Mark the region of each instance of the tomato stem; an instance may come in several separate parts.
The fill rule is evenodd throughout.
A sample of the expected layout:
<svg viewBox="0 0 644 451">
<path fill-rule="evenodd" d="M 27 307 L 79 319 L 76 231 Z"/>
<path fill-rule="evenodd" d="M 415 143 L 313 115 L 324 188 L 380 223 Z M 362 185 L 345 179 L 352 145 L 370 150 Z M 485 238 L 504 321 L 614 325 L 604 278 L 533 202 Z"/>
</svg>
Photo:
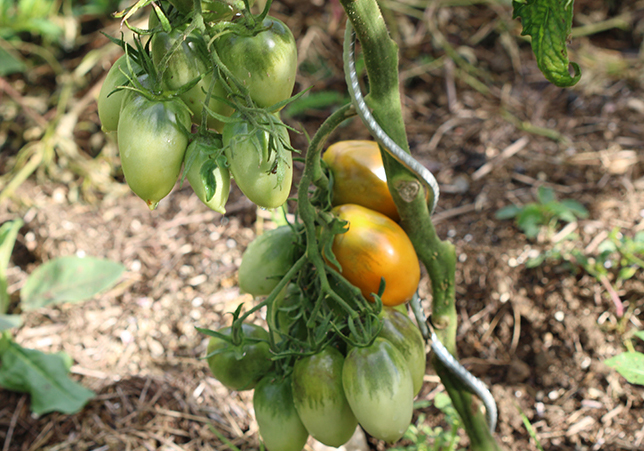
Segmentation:
<svg viewBox="0 0 644 451">
<path fill-rule="evenodd" d="M 418 184 L 418 178 L 381 147 L 381 151 L 389 188 L 401 218 L 401 225 L 411 239 L 418 256 L 425 266 L 430 276 L 433 297 L 432 308 L 432 317 L 436 327 L 436 333 L 450 352 L 456 356 L 456 336 L 457 318 L 455 306 L 455 275 L 456 259 L 454 245 L 438 237 L 431 219 L 423 188 L 418 191 L 415 196 L 408 196 L 404 189 L 412 183 Z M 369 94 L 365 99 L 375 119 L 399 147 L 408 152 L 409 148 L 401 108 L 398 74 L 398 46 L 390 37 L 377 0 L 340 0 L 361 44 L 370 88 Z M 480 409 L 471 409 L 475 400 L 463 384 L 454 378 L 436 359 L 432 359 L 435 368 L 452 399 L 455 407 L 461 416 L 473 450 L 496 450 L 501 448 L 488 430 L 484 414 L 480 414 Z"/>
</svg>

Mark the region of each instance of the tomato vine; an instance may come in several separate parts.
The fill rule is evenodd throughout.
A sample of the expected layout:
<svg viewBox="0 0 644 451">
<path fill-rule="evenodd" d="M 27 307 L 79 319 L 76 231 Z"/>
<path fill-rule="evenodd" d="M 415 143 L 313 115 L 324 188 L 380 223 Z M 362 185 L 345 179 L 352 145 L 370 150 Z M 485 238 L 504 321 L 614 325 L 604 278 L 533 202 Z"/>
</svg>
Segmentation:
<svg viewBox="0 0 644 451">
<path fill-rule="evenodd" d="M 268 430 L 281 415 L 297 436 L 295 448 L 301 447 L 309 433 L 319 438 L 317 411 L 310 415 L 307 396 L 295 368 L 311 356 L 334 355 L 334 382 L 326 388 L 336 394 L 323 399 L 332 409 L 342 409 L 376 437 L 390 442 L 400 439 L 412 416 L 413 397 L 420 389 L 425 367 L 424 340 L 431 340 L 434 353 L 431 362 L 461 416 L 473 450 L 500 450 L 493 436 L 497 408 L 485 385 L 462 369 L 456 358 L 455 245 L 438 237 L 431 219 L 440 192 L 432 174 L 410 156 L 401 107 L 398 73 L 398 45 L 391 39 L 377 0 L 339 0 L 348 17 L 344 48 L 345 73 L 352 101 L 330 115 L 310 140 L 297 193 L 296 220 L 278 233 L 282 238 L 248 247 L 244 258 L 255 273 L 272 258 L 281 260 L 254 285 L 240 279 L 240 287 L 257 297 L 266 296 L 243 313 L 241 304 L 234 313 L 231 327 L 217 331 L 198 329 L 212 338 L 207 358 L 214 375 L 232 390 L 252 389 L 257 383 L 256 408 L 260 431 L 276 450 L 286 445 Z M 139 0 L 134 6 L 116 15 L 126 23 L 139 8 L 154 5 L 147 31 L 131 27 L 136 35 L 134 47 L 114 39 L 126 51 L 101 95 L 99 110 L 106 131 L 117 129 L 127 183 L 153 208 L 177 183 L 180 167 L 201 200 L 212 209 L 224 213 L 231 176 L 247 197 L 263 209 L 281 206 L 290 191 L 293 165 L 289 129 L 280 119 L 279 110 L 303 93 L 292 97 L 297 57 L 293 35 L 284 24 L 268 15 L 272 0 L 268 0 L 259 14 L 251 14 L 251 0 L 172 0 L 168 3 Z M 378 144 L 387 183 L 402 229 L 392 220 L 363 206 L 334 206 L 333 197 L 334 171 L 322 160 L 322 148 L 339 125 L 358 114 Z M 545 42 L 532 42 L 539 64 L 549 80 L 570 85 L 579 78 L 567 73 L 568 60 L 559 40 L 570 26 L 571 1 L 556 11 L 567 19 Z M 384 235 L 398 234 L 391 247 L 404 254 L 398 261 L 373 247 L 348 252 L 360 256 L 358 262 L 343 260 L 338 243 L 364 232 L 360 223 L 345 212 L 365 209 L 368 226 Z M 527 34 L 544 35 L 538 22 L 545 0 L 515 1 L 515 14 L 521 17 Z M 418 260 L 427 268 L 432 294 L 431 332 L 415 293 L 420 275 Z M 353 267 L 389 258 L 396 267 L 392 274 L 377 272 L 375 263 L 369 266 L 371 285 L 361 285 L 366 276 L 350 277 Z M 356 37 L 363 54 L 370 91 L 363 98 L 353 63 Z M 382 304 L 396 305 L 411 299 L 422 337 L 408 317 L 398 318 Z M 249 317 L 265 307 L 269 330 L 248 324 Z M 158 153 L 164 136 L 178 137 L 168 154 Z M 342 430 L 325 438 L 335 446 L 347 438 L 350 430 Z M 172 170 L 156 179 L 148 172 L 160 173 L 172 154 Z M 398 410 L 396 423 L 373 412 Z M 138 137 L 131 131 L 135 118 L 143 131 L 155 126 Z M 552 66 L 545 63 L 554 48 L 560 57 Z M 127 90 L 120 104 L 112 97 L 120 90 Z M 235 366 L 245 369 L 246 378 L 234 371 Z M 294 400 L 290 385 L 300 387 Z M 150 45 L 142 45 L 143 36 L 150 36 Z M 347 400 L 338 403 L 338 390 Z M 149 112 L 137 119 L 137 110 Z M 281 406 L 278 413 L 268 402 Z M 487 417 L 479 401 L 487 405 Z"/>
</svg>

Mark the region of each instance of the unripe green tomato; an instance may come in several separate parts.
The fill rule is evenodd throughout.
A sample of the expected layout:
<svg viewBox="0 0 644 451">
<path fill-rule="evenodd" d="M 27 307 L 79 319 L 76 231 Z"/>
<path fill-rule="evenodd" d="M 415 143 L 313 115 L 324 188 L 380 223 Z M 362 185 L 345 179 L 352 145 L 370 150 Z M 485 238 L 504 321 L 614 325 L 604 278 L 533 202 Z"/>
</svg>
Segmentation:
<svg viewBox="0 0 644 451">
<path fill-rule="evenodd" d="M 230 188 L 230 174 L 227 168 L 221 165 L 217 165 L 211 172 L 216 184 L 216 188 L 214 194 L 209 201 L 207 200 L 205 184 L 201 172 L 203 164 L 210 159 L 198 146 L 190 145 L 186 153 L 185 162 L 189 161 L 196 152 L 195 158 L 186 175 L 189 182 L 195 193 L 203 203 L 211 209 L 225 215 L 225 207 L 229 196 Z"/>
<path fill-rule="evenodd" d="M 307 430 L 315 439 L 328 446 L 338 447 L 345 443 L 352 437 L 358 423 L 350 407 L 344 392 L 342 381 L 342 375 L 344 358 L 340 351 L 330 345 L 317 354 L 299 359 L 294 365 L 292 386 L 294 403 L 299 416 Z"/>
<path fill-rule="evenodd" d="M 242 328 L 244 336 L 265 341 L 250 342 L 245 343 L 241 349 L 237 349 L 228 342 L 218 337 L 211 337 L 207 350 L 207 354 L 216 353 L 207 359 L 209 367 L 214 377 L 229 389 L 238 391 L 253 389 L 259 381 L 270 371 L 273 364 L 268 342 L 269 338 L 268 332 L 262 327 L 248 323 L 243 323 Z M 227 327 L 218 331 L 225 335 L 230 335 L 232 331 L 231 327 Z"/>
<path fill-rule="evenodd" d="M 117 137 L 122 167 L 127 183 L 134 192 L 145 201 L 150 209 L 155 209 L 160 200 L 169 194 L 178 179 L 188 142 L 187 130 L 190 126 L 190 116 L 188 110 L 180 99 L 161 101 L 150 100 L 140 93 L 131 91 L 124 98 L 118 124 Z"/>
<path fill-rule="evenodd" d="M 302 451 L 309 435 L 298 415 L 294 405 L 291 389 L 291 377 L 279 377 L 274 374 L 268 374 L 256 386 L 253 397 L 253 403 L 256 420 L 258 424 L 260 434 L 268 451 Z"/>
<path fill-rule="evenodd" d="M 163 75 L 163 82 L 170 90 L 178 90 L 204 73 L 203 77 L 193 88 L 179 95 L 193 113 L 193 122 L 199 125 L 202 120 L 204 103 L 214 77 L 209 60 L 205 59 L 204 55 L 200 50 L 205 51 L 206 45 L 202 37 L 196 33 L 191 33 L 184 41 L 182 31 L 174 28 L 170 33 L 162 32 L 155 33 L 151 41 L 151 52 L 153 62 L 158 66 L 175 44 L 177 40 L 181 39 L 182 43 L 169 59 L 167 67 Z M 208 105 L 209 109 L 224 116 L 230 116 L 234 110 L 229 106 L 215 98 L 217 97 L 224 98 L 228 95 L 221 82 L 216 80 Z M 208 127 L 221 131 L 224 124 L 209 115 L 207 123 Z"/>
<path fill-rule="evenodd" d="M 288 27 L 278 19 L 266 16 L 262 24 L 266 29 L 252 36 L 238 35 L 234 33 L 228 33 L 215 41 L 217 52 L 222 62 L 239 80 L 248 89 L 251 99 L 260 107 L 269 107 L 290 97 L 294 87 L 297 68 L 297 47 L 292 33 Z"/>
<path fill-rule="evenodd" d="M 202 0 L 202 11 L 205 22 L 217 22 L 230 20 L 238 13 L 245 8 L 243 0 Z M 256 1 L 250 0 L 248 5 L 252 7 Z"/>
<path fill-rule="evenodd" d="M 402 354 L 387 340 L 377 337 L 370 347 L 354 347 L 347 354 L 343 367 L 343 385 L 346 397 L 356 418 L 366 432 L 378 439 L 391 443 L 400 439 L 408 428 L 413 414 L 413 383 L 410 371 Z"/>
<path fill-rule="evenodd" d="M 254 136 L 250 136 L 250 125 L 244 121 L 236 121 L 225 125 L 222 133 L 226 156 L 228 160 L 232 176 L 240 190 L 255 204 L 266 209 L 279 207 L 285 203 L 290 193 L 293 173 L 292 154 L 288 150 L 283 158 L 277 159 L 277 153 L 269 138 L 269 133 L 259 129 Z M 285 141 L 289 143 L 289 136 L 286 128 L 280 127 L 279 132 Z M 278 179 L 281 172 L 282 180 Z M 254 145 L 252 138 L 256 138 Z"/>
<path fill-rule="evenodd" d="M 242 260 L 238 274 L 239 286 L 241 291 L 256 296 L 265 296 L 270 294 L 293 265 L 296 258 L 296 236 L 290 226 L 282 226 L 272 230 L 267 231 L 251 242 L 242 256 Z"/>
<path fill-rule="evenodd" d="M 413 382 L 414 390 L 413 394 L 416 396 L 422 387 L 424 377 L 426 370 L 426 361 L 425 342 L 418 328 L 409 317 L 409 316 L 392 308 L 384 306 L 380 315 L 383 320 L 383 327 L 378 336 L 384 338 L 390 342 L 401 352 L 407 363 L 411 373 Z"/>
<path fill-rule="evenodd" d="M 101 88 L 97 101 L 99 118 L 101 122 L 101 127 L 104 132 L 116 131 L 117 129 L 120 112 L 123 98 L 127 91 L 124 90 L 113 92 L 116 87 L 129 85 L 129 81 L 127 77 L 123 72 L 128 73 L 128 69 L 126 55 L 122 55 L 112 66 L 108 72 Z M 130 65 L 134 71 L 140 70 L 140 67 L 130 59 Z"/>
</svg>

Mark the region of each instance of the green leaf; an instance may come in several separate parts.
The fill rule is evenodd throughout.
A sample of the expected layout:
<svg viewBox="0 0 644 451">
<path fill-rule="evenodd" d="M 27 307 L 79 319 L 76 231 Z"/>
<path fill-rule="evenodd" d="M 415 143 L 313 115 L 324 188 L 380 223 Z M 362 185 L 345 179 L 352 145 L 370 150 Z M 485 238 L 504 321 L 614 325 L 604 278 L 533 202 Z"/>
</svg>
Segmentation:
<svg viewBox="0 0 644 451">
<path fill-rule="evenodd" d="M 634 335 L 640 339 L 644 341 L 644 331 L 636 331 Z"/>
<path fill-rule="evenodd" d="M 629 267 L 622 267 L 619 272 L 618 278 L 622 280 L 627 280 L 633 277 L 636 273 L 638 269 L 639 268 L 635 266 L 631 266 Z"/>
<path fill-rule="evenodd" d="M 544 224 L 544 217 L 538 205 L 534 204 L 528 204 L 521 212 L 517 218 L 517 225 L 529 238 L 533 238 L 537 236 L 539 232 L 539 226 Z"/>
<path fill-rule="evenodd" d="M 0 314 L 0 331 L 8 330 L 8 329 L 20 327 L 22 324 L 22 320 L 20 315 L 14 315 Z"/>
<path fill-rule="evenodd" d="M 605 253 L 609 253 L 609 254 L 617 251 L 617 247 L 615 243 L 612 241 L 608 240 L 604 240 L 599 244 L 597 248 L 597 252 L 601 254 Z"/>
<path fill-rule="evenodd" d="M 519 215 L 522 210 L 522 208 L 515 205 L 509 205 L 498 210 L 495 214 L 495 218 L 500 220 L 504 220 L 513 218 Z"/>
<path fill-rule="evenodd" d="M 6 313 L 10 302 L 10 298 L 7 289 L 6 273 L 17 236 L 18 233 L 23 224 L 22 220 L 18 219 L 13 221 L 9 221 L 3 224 L 0 228 L 0 314 Z"/>
<path fill-rule="evenodd" d="M 206 201 L 210 201 L 216 192 L 217 186 L 216 178 L 214 172 L 218 167 L 217 161 L 212 159 L 207 159 L 202 165 L 200 169 L 200 175 L 204 185 L 206 197 Z"/>
<path fill-rule="evenodd" d="M 543 254 L 539 254 L 538 256 L 527 260 L 525 264 L 526 268 L 534 268 L 541 265 L 545 260 L 547 255 Z"/>
<path fill-rule="evenodd" d="M 589 213 L 587 209 L 583 205 L 577 201 L 572 199 L 565 199 L 560 202 L 569 210 L 573 212 L 578 218 L 584 219 L 588 217 Z"/>
<path fill-rule="evenodd" d="M 578 64 L 569 62 L 566 43 L 571 33 L 573 13 L 573 0 L 513 0 L 513 18 L 520 18 L 523 26 L 522 35 L 531 35 L 531 45 L 536 58 L 539 69 L 550 82 L 560 87 L 567 87 L 575 85 L 581 77 L 581 72 Z M 574 76 L 569 73 L 569 65 L 573 66 Z"/>
<path fill-rule="evenodd" d="M 551 188 L 542 185 L 538 187 L 537 193 L 537 197 L 538 201 L 542 204 L 547 204 L 552 202 L 556 202 L 556 196 L 555 191 Z"/>
<path fill-rule="evenodd" d="M 0 48 L 0 76 L 6 76 L 15 73 L 24 73 L 26 70 L 26 66 L 23 61 L 19 59 L 1 47 Z"/>
<path fill-rule="evenodd" d="M 630 383 L 640 385 L 644 385 L 644 354 L 637 352 L 625 352 L 604 361 L 605 364 L 615 369 L 620 374 Z"/>
<path fill-rule="evenodd" d="M 10 390 L 31 394 L 31 411 L 37 414 L 41 414 L 56 411 L 68 414 L 78 413 L 90 399 L 94 397 L 95 393 L 72 380 L 68 377 L 68 369 L 66 359 L 60 355 L 46 354 L 36 350 L 24 348 L 10 340 L 2 356 L 2 365 L 0 369 L 0 386 Z"/>
<path fill-rule="evenodd" d="M 123 265 L 112 261 L 91 257 L 79 257 L 71 256 L 58 258 L 40 266 L 30 275 L 21 291 L 22 306 L 25 311 L 34 310 L 53 303 L 66 302 L 79 302 L 90 298 L 114 285 L 124 270 Z"/>
</svg>

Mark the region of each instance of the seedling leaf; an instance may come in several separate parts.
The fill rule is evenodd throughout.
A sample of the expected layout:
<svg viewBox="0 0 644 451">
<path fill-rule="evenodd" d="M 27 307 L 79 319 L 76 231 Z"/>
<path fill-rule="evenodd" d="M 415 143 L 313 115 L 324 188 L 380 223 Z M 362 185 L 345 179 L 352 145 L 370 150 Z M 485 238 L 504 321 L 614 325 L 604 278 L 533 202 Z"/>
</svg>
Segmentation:
<svg viewBox="0 0 644 451">
<path fill-rule="evenodd" d="M 500 220 L 504 220 L 513 218 L 519 215 L 522 210 L 522 208 L 515 205 L 509 205 L 498 210 L 495 214 L 495 218 Z"/>
<path fill-rule="evenodd" d="M 604 361 L 605 364 L 613 368 L 627 380 L 630 384 L 644 385 L 644 354 L 639 352 L 625 352 Z"/>
<path fill-rule="evenodd" d="M 36 350 L 24 348 L 12 341 L 8 341 L 8 346 L 2 355 L 0 371 L 0 386 L 10 390 L 29 393 L 31 397 L 31 411 L 37 414 L 41 414 L 56 411 L 68 414 L 73 414 L 79 412 L 89 400 L 93 398 L 95 393 L 72 380 L 68 376 L 68 367 L 64 358 L 60 355 L 46 354 Z"/>
<path fill-rule="evenodd" d="M 29 277 L 21 291 L 22 306 L 25 311 L 34 310 L 53 303 L 66 302 L 74 303 L 86 300 L 114 285 L 124 271 L 124 267 L 120 263 L 92 257 L 79 257 L 71 256 L 56 259 L 39 266 Z"/>
</svg>

